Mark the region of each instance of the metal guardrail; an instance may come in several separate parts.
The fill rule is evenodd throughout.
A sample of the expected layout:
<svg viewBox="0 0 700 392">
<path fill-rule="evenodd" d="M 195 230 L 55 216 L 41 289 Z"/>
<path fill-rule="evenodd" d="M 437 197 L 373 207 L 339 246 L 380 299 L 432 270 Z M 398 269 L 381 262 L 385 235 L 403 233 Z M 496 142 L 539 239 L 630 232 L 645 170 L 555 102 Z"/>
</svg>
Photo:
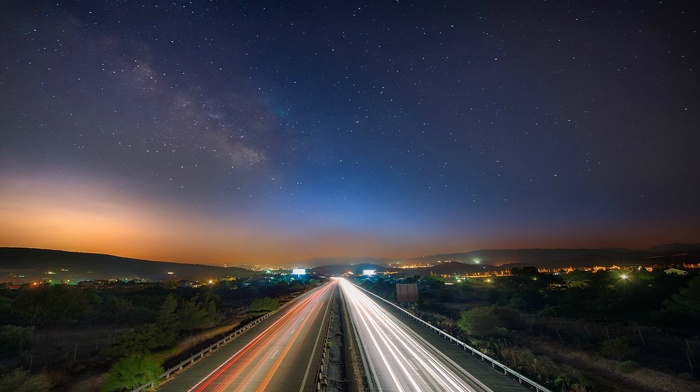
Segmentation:
<svg viewBox="0 0 700 392">
<path fill-rule="evenodd" d="M 335 299 L 336 292 L 333 297 L 329 313 L 328 322 L 326 329 L 320 364 L 315 379 L 315 391 L 323 391 L 327 390 L 327 385 L 328 379 L 323 379 L 324 369 L 327 373 L 330 356 L 328 343 L 331 342 L 332 325 L 334 321 Z"/>
<path fill-rule="evenodd" d="M 277 309 L 266 314 L 256 319 L 226 336 L 213 344 L 184 360 L 178 364 L 166 370 L 153 380 L 146 383 L 133 390 L 135 392 L 143 391 L 149 388 L 154 388 L 159 380 L 163 379 L 168 380 L 173 373 L 180 371 L 196 362 L 207 354 L 210 353 L 231 341 L 254 326 L 283 309 L 290 303 L 294 301 L 289 301 L 281 306 Z"/>
<path fill-rule="evenodd" d="M 465 343 L 425 321 L 412 314 L 406 310 L 395 304 L 357 285 L 358 288 L 371 295 L 392 306 L 422 324 L 426 327 L 448 339 L 453 343 L 461 347 L 466 351 L 470 351 L 473 356 L 479 356 L 481 360 L 490 362 L 493 368 L 500 367 L 506 376 L 510 375 L 516 378 L 520 384 L 526 383 L 532 387 L 538 392 L 552 392 L 552 391 L 503 364 Z"/>
<path fill-rule="evenodd" d="M 352 321 L 353 317 L 348 311 L 347 314 L 347 322 L 349 326 L 348 333 L 352 336 L 349 338 L 354 341 L 361 361 L 360 365 L 365 374 L 362 381 L 366 383 L 364 390 L 371 390 L 369 391 L 379 390 L 375 376 L 370 373 L 370 368 L 368 359 L 356 329 L 355 325 Z M 345 295 L 343 290 L 339 290 L 341 306 L 347 311 L 347 305 Z"/>
</svg>

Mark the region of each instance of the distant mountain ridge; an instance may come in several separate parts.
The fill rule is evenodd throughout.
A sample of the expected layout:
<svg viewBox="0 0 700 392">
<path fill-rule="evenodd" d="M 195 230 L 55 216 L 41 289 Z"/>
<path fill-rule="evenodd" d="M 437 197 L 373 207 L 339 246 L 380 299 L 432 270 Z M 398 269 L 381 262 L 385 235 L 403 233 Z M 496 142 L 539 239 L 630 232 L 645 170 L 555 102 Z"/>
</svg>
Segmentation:
<svg viewBox="0 0 700 392">
<path fill-rule="evenodd" d="M 176 280 L 190 280 L 205 281 L 211 279 L 218 279 L 229 276 L 244 277 L 254 275 L 253 271 L 235 267 L 226 267 L 153 261 L 102 254 L 72 252 L 55 250 L 24 248 L 0 248 L 0 282 L 7 281 L 13 281 L 47 279 L 62 281 L 70 281 L 116 279 Z"/>
<path fill-rule="evenodd" d="M 607 266 L 612 265 L 639 265 L 668 264 L 688 262 L 695 263 L 700 262 L 700 244 L 669 244 L 656 246 L 645 250 L 619 248 L 581 249 L 547 249 L 543 248 L 521 249 L 489 249 L 458 253 L 442 254 L 403 259 L 399 262 L 394 259 L 382 259 L 342 257 L 329 259 L 315 259 L 334 262 L 334 263 L 311 268 L 317 274 L 342 274 L 348 272 L 360 275 L 364 269 L 374 269 L 378 272 L 403 272 L 409 274 L 423 274 L 427 272 L 443 274 L 485 272 L 529 265 L 541 268 L 590 267 L 597 265 Z M 399 268 L 414 265 L 424 265 L 430 263 L 430 267 Z"/>
<path fill-rule="evenodd" d="M 700 243 L 689 244 L 679 243 L 674 243 L 672 244 L 664 244 L 655 246 L 648 249 L 646 249 L 650 252 L 655 253 L 691 252 L 700 252 Z"/>
<path fill-rule="evenodd" d="M 375 258 L 364 256 L 362 257 L 326 257 L 316 258 L 309 260 L 296 262 L 296 265 L 303 266 L 308 266 L 312 267 L 336 265 L 356 265 L 363 264 L 386 265 L 390 263 L 392 259 L 382 258 Z"/>
<path fill-rule="evenodd" d="M 646 249 L 608 248 L 577 248 L 573 249 L 559 248 L 492 249 L 487 249 L 456 253 L 448 253 L 401 259 L 401 260 L 385 258 L 381 259 L 368 257 L 346 257 L 322 258 L 310 260 L 305 264 L 321 266 L 370 264 L 398 266 L 416 264 L 435 264 L 453 261 L 465 264 L 492 265 L 497 266 L 515 264 L 524 264 L 542 266 L 555 266 L 560 264 L 586 262 L 621 263 L 638 261 L 651 257 L 655 258 L 682 253 L 688 253 L 689 255 L 700 254 L 700 243 L 694 244 L 684 244 L 678 243 L 661 245 Z"/>
<path fill-rule="evenodd" d="M 364 269 L 373 269 L 379 272 L 406 272 L 420 274 L 427 271 L 440 274 L 477 272 L 528 265 L 547 268 L 580 267 L 597 265 L 672 264 L 700 262 L 700 243 L 686 244 L 661 244 L 644 250 L 617 248 L 585 249 L 489 249 L 458 253 L 441 254 L 397 260 L 366 257 L 344 257 L 320 258 L 295 264 L 309 267 L 313 272 L 323 275 L 338 275 L 350 272 L 360 275 Z M 193 280 L 204 281 L 228 276 L 243 277 L 253 276 L 256 272 L 241 268 L 143 260 L 109 255 L 38 249 L 0 247 L 0 282 L 47 279 L 62 281 L 69 280 L 73 281 L 106 279 Z M 432 267 L 419 267 L 406 270 L 398 267 L 428 264 Z"/>
<path fill-rule="evenodd" d="M 334 264 L 318 266 L 310 269 L 310 271 L 318 275 L 342 275 L 349 272 L 355 275 L 360 275 L 366 270 L 374 270 L 379 273 L 400 271 L 398 268 L 390 267 L 384 264 L 361 263 L 359 264 L 351 263 L 353 264 Z"/>
</svg>

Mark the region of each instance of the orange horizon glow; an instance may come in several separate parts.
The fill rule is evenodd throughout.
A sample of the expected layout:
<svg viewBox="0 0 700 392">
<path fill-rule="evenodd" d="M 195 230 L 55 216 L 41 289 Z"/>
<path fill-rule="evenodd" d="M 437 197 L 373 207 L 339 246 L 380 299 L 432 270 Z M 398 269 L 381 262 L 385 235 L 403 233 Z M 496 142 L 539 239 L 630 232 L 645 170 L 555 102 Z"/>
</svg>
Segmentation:
<svg viewBox="0 0 700 392">
<path fill-rule="evenodd" d="M 151 260 L 209 264 L 232 264 L 275 263 L 351 254 L 353 250 L 362 249 L 364 254 L 385 254 L 385 242 L 371 235 L 353 234 L 339 230 L 310 233 L 285 227 L 274 232 L 245 216 L 237 221 L 190 211 L 174 202 L 147 197 L 87 179 L 64 181 L 36 178 L 15 178 L 0 185 L 0 191 L 4 196 L 0 204 L 0 219 L 3 223 L 0 233 L 0 246 L 36 248 L 107 254 Z"/>
<path fill-rule="evenodd" d="M 422 241 L 397 239 L 388 233 L 360 232 L 331 227 L 319 227 L 283 221 L 270 223 L 269 219 L 241 216 L 236 217 L 214 216 L 181 204 L 148 196 L 92 179 L 74 178 L 69 181 L 31 177 L 14 177 L 0 185 L 0 192 L 3 196 L 0 202 L 0 246 L 37 248 L 105 254 L 151 260 L 203 264 L 282 264 L 324 257 L 351 257 L 408 258 L 445 253 L 457 253 L 480 249 L 568 247 L 618 247 L 643 248 L 666 242 L 694 241 L 693 233 L 686 233 L 682 228 L 687 225 L 674 226 L 674 222 L 656 225 L 650 233 L 635 234 L 636 223 L 629 223 L 629 231 L 621 234 L 601 231 L 594 237 L 571 238 L 571 234 L 562 234 L 558 237 L 532 229 L 525 236 L 516 229 L 502 231 L 498 237 L 473 239 L 447 238 L 443 241 Z"/>
</svg>

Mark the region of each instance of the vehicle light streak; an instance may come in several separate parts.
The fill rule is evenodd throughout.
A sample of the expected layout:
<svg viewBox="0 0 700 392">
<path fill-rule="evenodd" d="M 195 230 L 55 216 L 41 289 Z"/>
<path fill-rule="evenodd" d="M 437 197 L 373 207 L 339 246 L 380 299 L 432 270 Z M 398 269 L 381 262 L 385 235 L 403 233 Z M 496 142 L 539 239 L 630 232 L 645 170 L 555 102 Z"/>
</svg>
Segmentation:
<svg viewBox="0 0 700 392">
<path fill-rule="evenodd" d="M 454 362 L 440 352 L 411 329 L 374 302 L 371 298 L 345 279 L 337 279 L 340 283 L 340 287 L 367 360 L 370 374 L 376 387 L 383 391 L 487 391 L 491 390 Z"/>
<path fill-rule="evenodd" d="M 307 375 L 295 383 L 288 377 L 295 371 L 300 373 L 296 366 L 303 366 L 308 369 L 313 360 L 318 342 L 316 336 L 318 321 L 327 315 L 331 295 L 337 286 L 333 282 L 318 289 L 285 310 L 285 314 L 188 390 L 188 392 L 197 392 L 248 391 L 297 390 L 301 391 L 311 388 L 306 386 Z M 300 360 L 310 357 L 300 357 L 300 351 L 314 344 L 308 366 Z"/>
</svg>

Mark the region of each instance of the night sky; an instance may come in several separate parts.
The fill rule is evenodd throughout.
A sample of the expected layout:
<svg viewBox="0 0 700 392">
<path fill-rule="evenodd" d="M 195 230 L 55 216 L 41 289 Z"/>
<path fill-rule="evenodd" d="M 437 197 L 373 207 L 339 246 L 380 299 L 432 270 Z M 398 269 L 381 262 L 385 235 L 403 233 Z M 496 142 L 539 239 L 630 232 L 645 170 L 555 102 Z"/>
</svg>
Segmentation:
<svg viewBox="0 0 700 392">
<path fill-rule="evenodd" d="M 0 14 L 0 245 L 70 250 L 173 261 L 207 263 L 286 263 L 324 256 L 408 257 L 491 248 L 575 247 L 644 247 L 671 242 L 700 242 L 700 106 L 698 13 L 694 1 L 398 1 L 266 1 L 237 2 L 169 1 L 2 1 Z"/>
</svg>

